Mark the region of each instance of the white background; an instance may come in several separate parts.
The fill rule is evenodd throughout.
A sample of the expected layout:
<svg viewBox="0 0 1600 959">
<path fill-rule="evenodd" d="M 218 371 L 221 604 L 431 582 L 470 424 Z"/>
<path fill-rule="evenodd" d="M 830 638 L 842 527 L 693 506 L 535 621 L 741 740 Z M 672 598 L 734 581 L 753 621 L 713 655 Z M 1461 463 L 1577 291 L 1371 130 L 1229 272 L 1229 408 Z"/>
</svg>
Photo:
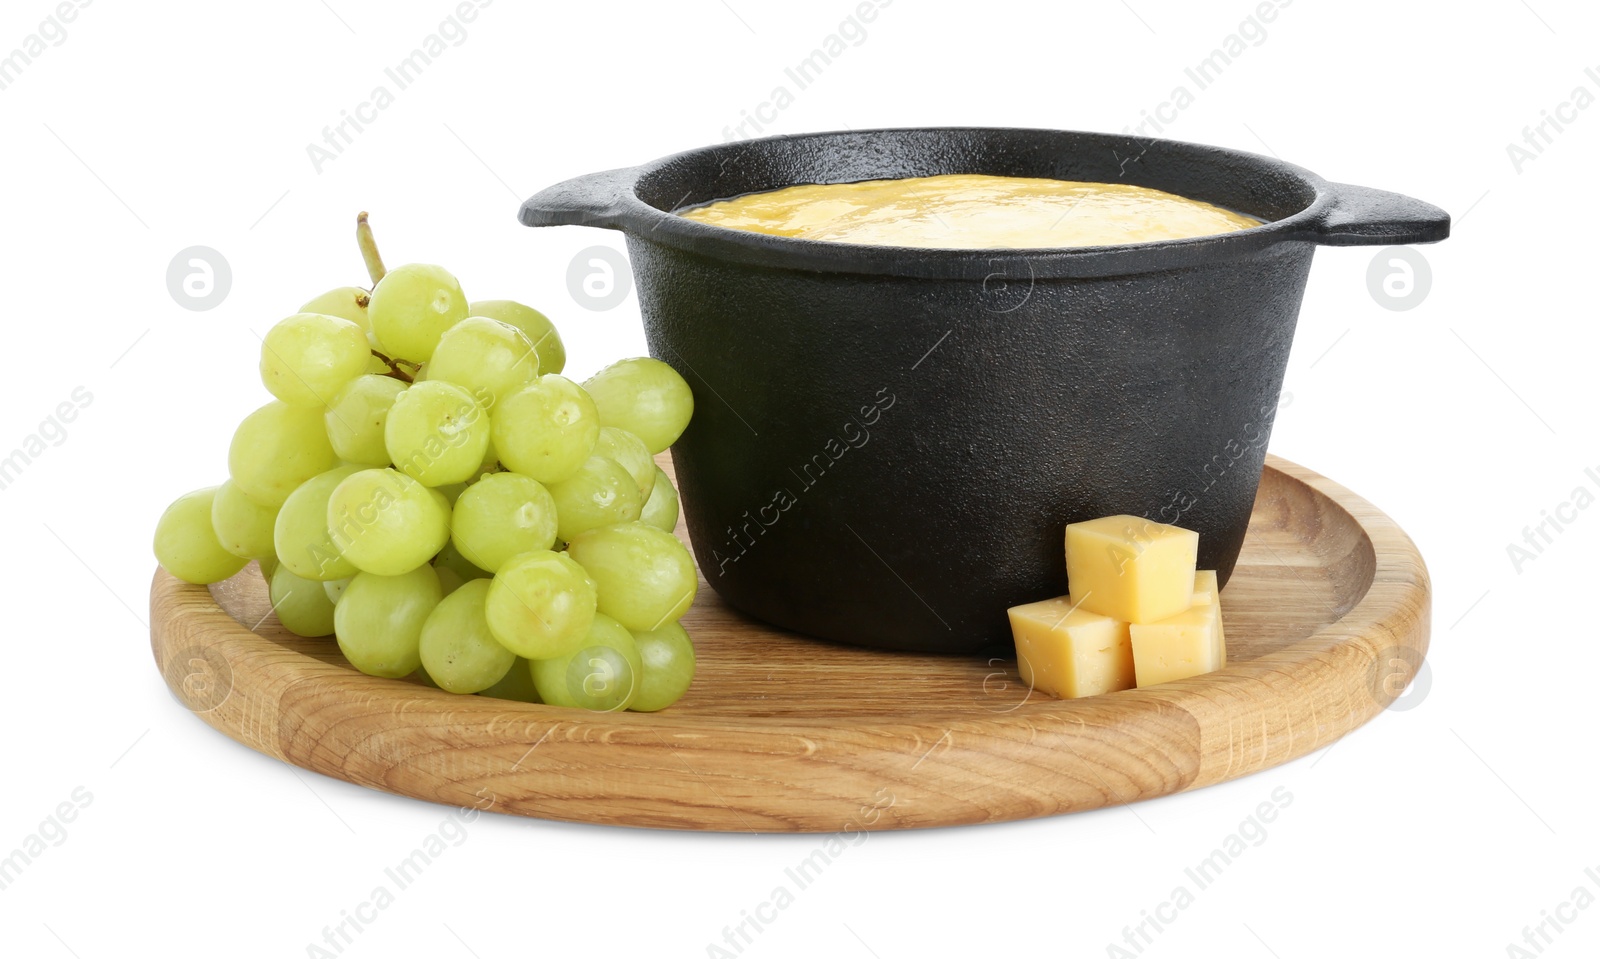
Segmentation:
<svg viewBox="0 0 1600 959">
<path fill-rule="evenodd" d="M 554 181 L 718 141 L 855 8 L 851 0 L 776 5 L 749 0 L 534 5 L 498 0 L 320 174 L 305 151 L 453 10 L 450 0 L 97 3 L 0 93 L 4 375 L 0 453 L 20 444 L 80 385 L 94 400 L 0 497 L 5 536 L 0 855 L 19 844 L 80 786 L 93 801 L 0 896 L 6 955 L 303 956 L 450 812 L 293 769 L 233 744 L 168 695 L 150 658 L 146 623 L 152 523 L 174 495 L 221 480 L 232 426 L 266 398 L 254 375 L 259 332 L 322 289 L 361 280 L 350 218 L 371 209 L 389 260 L 449 264 L 473 298 L 512 297 L 543 307 L 561 326 L 579 379 L 616 356 L 644 352 L 635 299 L 605 313 L 580 309 L 564 279 L 574 255 L 617 234 L 518 227 L 516 203 Z M 1145 956 L 1496 956 L 1571 897 L 1600 859 L 1592 787 L 1598 510 L 1589 509 L 1518 573 L 1506 551 L 1600 466 L 1594 426 L 1596 158 L 1600 108 L 1589 108 L 1518 172 L 1505 148 L 1582 85 L 1599 95 L 1600 9 L 1571 0 L 1486 0 L 1469 4 L 1296 1 L 1166 130 L 1167 136 L 1277 154 L 1331 178 L 1419 195 L 1456 215 L 1455 237 L 1423 250 L 1434 273 L 1430 296 L 1406 313 L 1383 309 L 1367 291 L 1368 249 L 1324 249 L 1316 257 L 1272 448 L 1363 493 L 1411 532 L 1429 561 L 1435 590 L 1430 688 L 1323 753 L 1201 792 L 1046 821 L 874 836 L 838 860 L 745 950 L 745 955 L 1101 954 L 1280 786 L 1293 801 L 1253 846 L 1146 948 Z M 769 133 L 945 123 L 1120 130 L 1160 103 L 1255 7 L 1249 0 L 953 4 L 898 0 L 767 128 Z M 819 838 L 672 834 L 485 816 L 344 951 L 351 956 L 705 955 Z M 175 252 L 198 243 L 223 252 L 234 271 L 230 296 L 209 313 L 179 308 L 164 279 Z M 1545 948 L 1545 955 L 1593 955 L 1600 942 L 1600 908 L 1588 907 Z M 49 0 L 8 0 L 0 14 L 0 55 L 54 10 Z"/>
</svg>

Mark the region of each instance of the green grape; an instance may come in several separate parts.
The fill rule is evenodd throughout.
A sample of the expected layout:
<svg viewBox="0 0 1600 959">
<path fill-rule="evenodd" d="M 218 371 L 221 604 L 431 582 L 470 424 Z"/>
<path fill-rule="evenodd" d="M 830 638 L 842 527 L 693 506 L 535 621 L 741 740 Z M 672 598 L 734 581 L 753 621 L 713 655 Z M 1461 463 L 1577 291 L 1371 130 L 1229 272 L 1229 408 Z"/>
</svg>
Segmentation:
<svg viewBox="0 0 1600 959">
<path fill-rule="evenodd" d="M 340 547 L 345 558 L 361 571 L 394 577 L 425 565 L 448 542 L 450 513 L 447 501 L 416 481 L 393 469 L 369 469 L 351 473 L 333 490 L 327 504 L 327 524 L 335 544 Z"/>
<path fill-rule="evenodd" d="M 427 365 L 426 377 L 430 381 L 448 382 L 463 388 L 491 412 L 499 400 L 536 379 L 539 374 L 539 358 L 528 338 L 516 327 L 487 317 L 470 316 L 451 328 L 444 334 Z"/>
<path fill-rule="evenodd" d="M 492 577 L 492 573 L 477 566 L 463 556 L 453 542 L 447 542 L 433 560 L 436 569 L 449 567 L 463 581 Z M 454 520 L 452 515 L 452 525 Z"/>
<path fill-rule="evenodd" d="M 327 597 L 331 603 L 337 604 L 343 592 L 350 582 L 353 577 L 326 581 L 321 584 Z"/>
<path fill-rule="evenodd" d="M 580 648 L 596 610 L 595 585 L 584 569 L 566 555 L 549 551 L 534 551 L 517 556 L 502 566 L 492 581 L 485 611 L 494 637 L 514 653 L 529 659 L 542 659 L 569 653 Z"/>
<path fill-rule="evenodd" d="M 246 558 L 258 558 L 274 555 L 273 532 L 277 509 L 260 505 L 247 497 L 230 479 L 217 488 L 213 502 L 211 518 L 216 535 L 223 548 L 234 555 Z"/>
<path fill-rule="evenodd" d="M 353 666 L 365 674 L 388 678 L 402 678 L 417 670 L 421 663 L 419 647 L 422 628 L 429 615 L 442 598 L 440 584 L 431 566 L 424 565 L 398 576 L 388 576 L 364 572 L 353 578 L 334 609 L 335 631 L 340 649 Z"/>
<path fill-rule="evenodd" d="M 473 580 L 445 597 L 429 616 L 423 627 L 420 640 L 420 653 L 422 664 L 427 673 L 441 688 L 454 693 L 474 693 L 491 687 L 505 677 L 515 663 L 516 655 L 499 643 L 490 632 L 486 615 L 486 604 L 491 582 L 487 580 Z"/>
<path fill-rule="evenodd" d="M 633 633 L 643 665 L 640 687 L 629 708 L 636 711 L 653 712 L 669 706 L 678 701 L 689 687 L 694 676 L 696 661 L 694 646 L 686 630 L 678 623 L 674 622 L 652 631 Z"/>
<path fill-rule="evenodd" d="M 336 288 L 318 296 L 301 306 L 299 312 L 322 314 L 337 317 L 354 323 L 366 333 L 370 331 L 370 326 L 367 307 L 370 295 L 366 289 L 352 286 Z"/>
<path fill-rule="evenodd" d="M 536 480 L 511 472 L 492 473 L 468 487 L 456 503 L 451 520 L 451 544 L 476 567 L 493 572 L 514 556 L 526 552 L 551 549 L 557 537 L 557 505 L 550 492 Z"/>
<path fill-rule="evenodd" d="M 324 314 L 353 322 L 361 328 L 369 346 L 369 354 L 366 370 L 370 373 L 383 373 L 389 371 L 389 366 L 372 353 L 378 349 L 378 341 L 371 331 L 367 307 L 371 294 L 364 288 L 352 286 L 333 289 L 309 301 L 301 307 L 299 312 Z"/>
<path fill-rule="evenodd" d="M 638 521 L 589 530 L 571 539 L 566 552 L 596 581 L 598 598 L 597 609 L 635 631 L 656 630 L 682 616 L 691 606 L 699 585 L 693 561 L 683 544 L 673 535 Z"/>
<path fill-rule="evenodd" d="M 590 457 L 574 475 L 549 487 L 558 520 L 557 535 L 564 543 L 586 530 L 640 519 L 642 506 L 637 487 L 625 469 L 615 461 L 597 455 Z"/>
<path fill-rule="evenodd" d="M 456 278 L 441 267 L 422 264 L 409 264 L 388 271 L 372 292 L 368 308 L 371 329 L 387 355 L 420 363 L 428 361 L 444 333 L 467 316 L 467 301 Z"/>
<path fill-rule="evenodd" d="M 276 571 L 281 565 L 275 555 L 260 558 L 256 561 L 264 581 L 270 587 L 271 580 Z"/>
<path fill-rule="evenodd" d="M 249 561 L 228 551 L 218 539 L 212 520 L 214 499 L 219 487 L 210 487 L 183 494 L 164 511 L 156 526 L 153 544 L 154 553 L 160 565 L 177 578 L 196 584 L 208 584 L 227 579 L 241 570 Z"/>
<path fill-rule="evenodd" d="M 482 407 L 463 389 L 445 381 L 417 382 L 398 396 L 388 413 L 384 435 L 389 459 L 398 469 L 427 486 L 436 486 L 464 481 L 475 475 L 490 442 L 490 422 Z"/>
<path fill-rule="evenodd" d="M 615 620 L 603 614 L 596 614 L 590 627 L 577 649 L 565 655 L 532 662 L 530 668 L 535 686 L 542 700 L 547 704 L 601 711 L 616 711 L 628 708 L 638 693 L 644 671 L 639 650 L 631 633 Z"/>
<path fill-rule="evenodd" d="M 265 386 L 278 399 L 290 405 L 323 408 L 343 385 L 366 370 L 372 354 L 365 333 L 359 326 L 347 320 L 315 313 L 301 313 L 280 321 L 263 338 L 260 363 L 260 375 Z"/>
<path fill-rule="evenodd" d="M 273 401 L 253 412 L 243 420 L 233 436 L 228 453 L 229 474 L 234 484 L 248 497 L 260 505 L 275 508 L 281 505 L 291 492 L 307 480 L 338 465 L 339 461 L 328 440 L 320 409 L 290 406 L 280 401 Z"/>
<path fill-rule="evenodd" d="M 334 621 L 335 605 L 326 594 L 322 583 L 304 579 L 296 575 L 285 565 L 280 565 L 271 578 L 269 592 L 273 608 L 281 624 L 292 633 L 307 638 L 333 635 L 335 626 Z"/>
<path fill-rule="evenodd" d="M 533 683 L 530 661 L 521 657 L 516 657 L 512 667 L 501 680 L 490 687 L 481 691 L 479 695 L 492 698 L 527 703 L 540 703 L 541 700 Z"/>
<path fill-rule="evenodd" d="M 640 519 L 647 524 L 670 533 L 675 531 L 679 516 L 679 502 L 676 490 L 663 470 L 656 466 L 656 475 L 650 496 L 642 509 Z"/>
<path fill-rule="evenodd" d="M 520 329 L 533 345 L 539 359 L 539 374 L 560 373 L 564 368 L 566 353 L 562 340 L 553 323 L 540 311 L 511 300 L 475 301 L 469 305 L 469 315 L 491 318 Z"/>
<path fill-rule="evenodd" d="M 300 578 L 319 582 L 352 577 L 360 570 L 343 554 L 330 529 L 328 503 L 333 492 L 343 480 L 362 469 L 357 466 L 340 466 L 310 479 L 291 494 L 278 512 L 274 530 L 275 554 L 283 566 Z"/>
<path fill-rule="evenodd" d="M 613 426 L 602 426 L 593 455 L 604 457 L 621 465 L 633 479 L 639 491 L 641 503 L 648 502 L 658 470 L 648 448 L 642 440 L 631 432 Z"/>
<path fill-rule="evenodd" d="M 660 453 L 672 445 L 690 422 L 694 404 L 692 392 L 681 376 L 667 364 L 649 357 L 637 357 L 618 361 L 601 370 L 584 383 L 598 410 L 601 423 L 633 432 L 646 443 L 651 453 Z"/>
<path fill-rule="evenodd" d="M 340 459 L 348 463 L 374 467 L 386 466 L 391 462 L 385 442 L 385 427 L 389 412 L 399 396 L 406 391 L 407 384 L 397 378 L 369 373 L 358 377 L 345 384 L 333 397 L 324 416 L 326 431 L 332 448 Z"/>
<path fill-rule="evenodd" d="M 499 462 L 509 469 L 547 484 L 558 482 L 574 474 L 590 456 L 598 439 L 600 422 L 594 403 L 581 387 L 559 375 L 548 374 L 504 398 L 491 418 L 493 445 L 499 453 Z"/>
</svg>

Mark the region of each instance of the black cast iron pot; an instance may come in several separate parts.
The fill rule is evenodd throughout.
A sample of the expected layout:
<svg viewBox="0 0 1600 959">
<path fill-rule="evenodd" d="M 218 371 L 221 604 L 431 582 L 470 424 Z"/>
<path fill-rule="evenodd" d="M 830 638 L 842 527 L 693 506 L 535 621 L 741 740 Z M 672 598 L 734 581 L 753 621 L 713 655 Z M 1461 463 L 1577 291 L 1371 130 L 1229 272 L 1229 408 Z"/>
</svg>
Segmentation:
<svg viewBox="0 0 1600 959">
<path fill-rule="evenodd" d="M 732 605 L 767 622 L 828 640 L 893 649 L 960 653 L 1010 645 L 1006 607 L 1066 592 L 1062 531 L 1067 522 L 1127 512 L 1199 531 L 1201 566 L 1228 578 L 1245 537 L 1314 246 L 1428 243 L 1448 236 L 1449 216 L 1436 207 L 1395 194 L 1337 183 L 1275 159 L 1202 145 L 1081 132 L 971 128 L 878 130 L 777 137 L 688 151 L 641 166 L 578 177 L 534 195 L 520 210 L 526 225 L 582 224 L 625 231 L 651 353 L 678 369 L 694 390 L 696 415 L 672 451 L 694 550 L 709 583 Z M 933 250 L 818 242 L 739 231 L 688 221 L 673 210 L 793 184 L 970 173 L 1135 183 L 1259 216 L 1265 226 L 1213 237 L 1120 246 L 1048 250 Z"/>
</svg>

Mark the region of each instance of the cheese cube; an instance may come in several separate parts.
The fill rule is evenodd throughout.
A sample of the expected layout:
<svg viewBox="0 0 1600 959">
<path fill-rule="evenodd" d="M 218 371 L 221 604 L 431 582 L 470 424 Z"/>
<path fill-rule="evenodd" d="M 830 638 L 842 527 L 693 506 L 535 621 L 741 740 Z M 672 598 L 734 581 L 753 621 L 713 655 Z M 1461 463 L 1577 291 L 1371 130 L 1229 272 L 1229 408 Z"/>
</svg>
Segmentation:
<svg viewBox="0 0 1600 959">
<path fill-rule="evenodd" d="M 1134 663 L 1127 623 L 1075 607 L 1067 596 L 1009 608 L 1008 613 L 1016 646 L 1020 676 L 1031 689 L 1063 698 L 1078 698 L 1135 687 Z"/>
<path fill-rule="evenodd" d="M 1118 515 L 1067 525 L 1065 531 L 1065 555 L 1070 596 L 1085 610 L 1130 623 L 1149 623 L 1168 618 L 1189 609 L 1193 600 L 1199 536 L 1196 532 L 1130 515 Z"/>
<path fill-rule="evenodd" d="M 1227 664 L 1226 645 L 1220 607 L 1220 592 L 1216 572 L 1209 570 L 1196 571 L 1192 606 L 1213 606 L 1216 610 L 1216 630 L 1220 661 L 1223 666 Z"/>
<path fill-rule="evenodd" d="M 1207 673 L 1223 667 L 1219 604 L 1194 606 L 1174 616 L 1151 623 L 1130 625 L 1130 635 L 1137 686 L 1141 688 Z"/>
</svg>

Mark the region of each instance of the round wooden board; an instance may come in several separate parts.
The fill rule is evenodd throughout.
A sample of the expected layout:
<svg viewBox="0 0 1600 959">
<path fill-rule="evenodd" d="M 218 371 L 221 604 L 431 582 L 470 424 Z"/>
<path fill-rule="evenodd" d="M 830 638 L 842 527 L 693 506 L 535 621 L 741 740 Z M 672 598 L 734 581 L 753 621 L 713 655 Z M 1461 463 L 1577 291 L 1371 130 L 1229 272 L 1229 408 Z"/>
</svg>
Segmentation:
<svg viewBox="0 0 1600 959">
<path fill-rule="evenodd" d="M 824 644 L 765 626 L 726 607 L 706 585 L 684 622 L 697 643 L 699 670 L 683 701 L 661 713 L 594 713 L 446 693 L 417 683 L 371 678 L 346 665 L 332 640 L 302 640 L 278 626 L 255 566 L 207 590 L 157 571 L 151 595 L 152 648 L 169 686 L 206 722 L 254 750 L 329 776 L 429 801 L 551 819 L 661 828 L 763 832 L 834 832 L 1006 821 L 1097 808 L 1204 786 L 1275 766 L 1329 744 L 1367 721 L 1402 690 L 1420 664 L 1428 643 L 1430 592 L 1425 564 L 1407 534 L 1368 502 L 1307 469 L 1269 457 L 1239 566 L 1222 596 L 1230 662 L 1224 670 L 1186 681 L 1072 701 L 1046 699 L 1021 687 L 1013 661 L 884 653 Z"/>
</svg>

